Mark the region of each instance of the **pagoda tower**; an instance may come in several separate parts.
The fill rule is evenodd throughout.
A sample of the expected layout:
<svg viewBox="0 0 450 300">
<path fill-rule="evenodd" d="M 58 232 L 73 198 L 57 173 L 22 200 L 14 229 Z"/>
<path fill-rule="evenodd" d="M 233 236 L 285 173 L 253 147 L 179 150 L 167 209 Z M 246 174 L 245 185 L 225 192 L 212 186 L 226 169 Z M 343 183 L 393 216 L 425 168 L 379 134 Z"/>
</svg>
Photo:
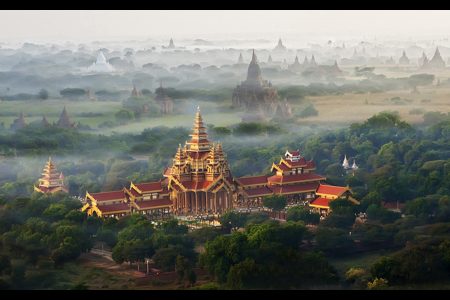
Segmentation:
<svg viewBox="0 0 450 300">
<path fill-rule="evenodd" d="M 426 56 L 425 56 L 422 64 L 420 68 L 420 69 L 425 70 L 426 70 L 430 69 L 429 62 Z"/>
<path fill-rule="evenodd" d="M 418 62 L 420 66 L 422 65 L 426 57 L 425 53 L 423 52 L 422 56 L 419 58 Z"/>
<path fill-rule="evenodd" d="M 271 55 L 269 55 L 267 63 L 270 64 L 274 63 L 273 62 Z"/>
<path fill-rule="evenodd" d="M 201 116 L 199 107 L 198 107 L 192 134 L 190 134 L 191 140 L 185 144 L 183 149 L 180 144 L 173 160 L 172 167 L 168 168 L 164 174 L 168 183 L 168 190 L 173 203 L 172 210 L 176 215 L 185 215 L 207 213 L 215 214 L 233 207 L 232 200 L 233 192 L 235 189 L 229 166 L 224 152 L 220 143 L 216 146 L 207 139 L 208 135 Z"/>
<path fill-rule="evenodd" d="M 172 114 L 173 112 L 173 103 L 171 99 L 167 96 L 165 89 L 163 85 L 162 80 L 160 80 L 160 87 L 155 90 L 155 94 L 156 94 L 154 99 L 156 103 L 160 106 L 160 110 L 161 114 L 165 115 L 166 114 Z"/>
<path fill-rule="evenodd" d="M 350 168 L 349 167 L 349 164 L 346 157 L 346 153 L 344 159 L 344 160 L 342 164 L 342 166 L 346 169 Z"/>
<path fill-rule="evenodd" d="M 358 169 L 359 167 L 356 165 L 355 160 L 354 158 L 354 160 L 351 168 L 354 170 Z"/>
<path fill-rule="evenodd" d="M 338 66 L 336 59 L 335 62 L 333 66 L 333 70 L 332 73 L 338 75 L 342 75 L 342 71 Z"/>
<path fill-rule="evenodd" d="M 238 64 L 240 64 L 244 63 L 243 57 L 241 53 L 240 54 L 238 60 Z"/>
<path fill-rule="evenodd" d="M 395 62 L 392 56 L 387 60 L 386 61 L 385 63 L 388 64 L 395 64 Z"/>
<path fill-rule="evenodd" d="M 58 191 L 62 191 L 68 193 L 68 184 L 63 184 L 64 177 L 63 173 L 58 173 L 56 168 L 51 160 L 51 157 L 49 157 L 49 160 L 46 165 L 42 174 L 43 176 L 39 181 L 39 187 L 34 186 L 34 190 L 39 192 L 48 193 L 54 193 Z"/>
<path fill-rule="evenodd" d="M 60 118 L 56 124 L 57 127 L 66 128 L 76 128 L 76 123 L 74 122 L 72 123 L 69 116 L 65 106 L 64 106 L 63 110 L 60 116 Z"/>
</svg>

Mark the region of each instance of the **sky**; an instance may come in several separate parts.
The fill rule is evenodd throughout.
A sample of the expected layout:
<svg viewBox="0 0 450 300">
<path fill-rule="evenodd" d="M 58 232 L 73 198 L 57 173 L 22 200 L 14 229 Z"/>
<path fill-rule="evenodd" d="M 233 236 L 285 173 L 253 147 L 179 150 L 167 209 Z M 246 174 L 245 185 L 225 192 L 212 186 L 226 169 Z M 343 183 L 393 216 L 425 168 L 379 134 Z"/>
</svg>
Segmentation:
<svg viewBox="0 0 450 300">
<path fill-rule="evenodd" d="M 0 37 L 5 40 L 12 40 L 48 38 L 89 39 L 133 38 L 171 37 L 176 38 L 187 37 L 216 39 L 225 38 L 264 38 L 268 35 L 301 34 L 368 35 L 372 36 L 381 35 L 399 36 L 403 37 L 419 35 L 425 36 L 446 35 L 450 30 L 450 10 L 403 11 L 399 10 L 362 10 L 332 10 L 328 11 L 308 10 L 199 10 L 111 10 L 84 10 L 52 11 L 0 10 Z"/>
</svg>

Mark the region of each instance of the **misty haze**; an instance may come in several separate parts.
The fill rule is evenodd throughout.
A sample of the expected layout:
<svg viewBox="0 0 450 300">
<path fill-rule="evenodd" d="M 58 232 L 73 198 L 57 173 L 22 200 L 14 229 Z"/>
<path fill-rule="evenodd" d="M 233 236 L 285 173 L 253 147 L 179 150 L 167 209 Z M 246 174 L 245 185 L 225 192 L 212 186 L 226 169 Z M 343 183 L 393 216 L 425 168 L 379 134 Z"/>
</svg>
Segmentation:
<svg viewBox="0 0 450 300">
<path fill-rule="evenodd" d="M 0 12 L 0 140 L 0 290 L 358 290 L 447 289 L 450 282 L 450 66 L 450 11 L 4 11 Z"/>
</svg>

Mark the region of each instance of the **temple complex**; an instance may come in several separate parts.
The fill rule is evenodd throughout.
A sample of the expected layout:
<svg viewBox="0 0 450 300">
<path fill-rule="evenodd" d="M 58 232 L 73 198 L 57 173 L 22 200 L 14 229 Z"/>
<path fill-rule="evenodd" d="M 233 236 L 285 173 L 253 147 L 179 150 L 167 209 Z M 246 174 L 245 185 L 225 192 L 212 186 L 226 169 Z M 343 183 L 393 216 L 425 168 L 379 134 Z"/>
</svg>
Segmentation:
<svg viewBox="0 0 450 300">
<path fill-rule="evenodd" d="M 97 61 L 94 63 L 89 67 L 87 69 L 88 72 L 113 72 L 116 70 L 115 69 L 111 64 L 107 62 L 105 57 L 102 52 L 103 51 L 100 51 L 97 57 Z"/>
<path fill-rule="evenodd" d="M 172 114 L 173 112 L 173 104 L 172 100 L 168 97 L 165 90 L 163 86 L 162 79 L 160 82 L 160 87 L 156 89 L 155 93 L 155 97 L 154 99 L 159 106 L 160 106 L 160 110 L 161 114 L 165 115 L 166 114 Z"/>
<path fill-rule="evenodd" d="M 65 106 L 64 106 L 63 110 L 57 123 L 52 123 L 58 127 L 65 128 L 76 128 L 76 125 L 78 125 L 74 122 L 72 123 L 69 116 Z"/>
<path fill-rule="evenodd" d="M 13 124 L 11 124 L 9 129 L 12 131 L 15 131 L 24 127 L 28 125 L 29 124 L 25 122 L 24 117 L 22 111 L 21 111 L 18 119 L 15 119 L 13 122 Z"/>
<path fill-rule="evenodd" d="M 437 47 L 434 55 L 432 59 L 428 61 L 429 68 L 434 69 L 441 69 L 445 68 L 445 62 L 442 58 L 441 56 L 438 48 Z"/>
<path fill-rule="evenodd" d="M 34 191 L 45 193 L 54 193 L 58 191 L 62 191 L 68 193 L 68 184 L 63 184 L 64 177 L 63 173 L 56 173 L 57 170 L 51 160 L 51 157 L 49 157 L 49 160 L 46 165 L 42 174 L 45 177 L 40 178 L 38 187 L 34 186 Z"/>
<path fill-rule="evenodd" d="M 345 197 L 355 203 L 360 204 L 354 199 L 347 196 L 354 193 L 347 187 L 339 187 L 328 185 L 322 182 L 326 177 L 312 173 L 316 169 L 313 160 L 307 161 L 304 156 L 300 156 L 300 150 L 295 151 L 286 151 L 284 159 L 280 158 L 279 164 L 273 163 L 271 170 L 275 175 L 269 177 L 265 174 L 260 176 L 243 177 L 234 179 L 237 190 L 235 194 L 235 200 L 238 205 L 246 205 L 253 204 L 260 205 L 263 197 L 270 195 L 277 194 L 285 196 L 291 202 L 306 201 L 308 206 L 312 206 L 314 210 L 324 213 L 328 213 L 329 209 L 328 202 L 333 199 Z M 323 185 L 332 191 L 324 191 Z M 327 199 L 326 201 L 320 200 L 323 198 Z"/>
<path fill-rule="evenodd" d="M 268 116 L 273 115 L 276 107 L 271 104 L 278 102 L 278 95 L 276 89 L 273 88 L 271 83 L 266 80 L 262 80 L 261 71 L 257 61 L 256 56 L 253 49 L 252 59 L 249 65 L 247 75 L 247 79 L 244 81 L 233 90 L 232 99 L 233 105 L 237 108 L 249 108 L 250 104 L 253 100 L 254 96 L 256 96 L 257 101 L 264 113 Z"/>
<path fill-rule="evenodd" d="M 180 144 L 171 167 L 167 169 L 164 175 L 167 179 L 170 198 L 173 202 L 173 210 L 176 215 L 204 214 L 211 213 L 218 213 L 233 207 L 232 196 L 235 188 L 227 159 L 220 142 L 216 146 L 207 139 L 208 135 L 198 108 L 195 119 L 191 141 L 185 143 L 183 149 Z"/>
</svg>

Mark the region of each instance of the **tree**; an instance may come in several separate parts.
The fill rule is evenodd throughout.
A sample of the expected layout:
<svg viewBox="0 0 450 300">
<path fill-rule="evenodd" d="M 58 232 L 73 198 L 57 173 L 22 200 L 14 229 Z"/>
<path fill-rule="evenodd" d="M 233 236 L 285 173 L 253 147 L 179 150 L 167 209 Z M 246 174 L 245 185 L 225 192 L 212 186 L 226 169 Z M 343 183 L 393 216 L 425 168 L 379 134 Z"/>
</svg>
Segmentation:
<svg viewBox="0 0 450 300">
<path fill-rule="evenodd" d="M 7 274 L 8 273 L 11 271 L 11 260 L 8 255 L 4 254 L 0 254 L 0 276 L 4 270 Z"/>
<path fill-rule="evenodd" d="M 86 95 L 87 91 L 83 89 L 79 88 L 66 88 L 60 91 L 60 95 L 67 98 L 72 101 L 77 101 L 81 100 L 82 97 Z"/>
<path fill-rule="evenodd" d="M 236 212 L 233 208 L 233 210 L 229 210 L 221 214 L 218 221 L 219 221 L 222 226 L 230 230 L 232 229 L 236 230 L 244 226 L 246 222 L 247 218 L 246 214 Z"/>
<path fill-rule="evenodd" d="M 298 206 L 294 206 L 289 209 L 288 212 L 287 216 L 286 221 L 295 221 L 293 222 L 301 221 L 305 222 L 307 224 L 311 223 L 312 224 L 319 224 L 320 220 L 320 214 L 311 212 L 312 211 L 305 206 L 299 205 Z"/>
<path fill-rule="evenodd" d="M 286 207 L 287 203 L 287 201 L 285 197 L 281 195 L 277 194 L 273 194 L 275 195 L 264 196 L 263 199 L 263 204 L 264 206 L 279 212 L 280 211 Z"/>
<path fill-rule="evenodd" d="M 387 288 L 388 286 L 388 280 L 383 278 L 374 278 L 374 280 L 372 282 L 368 282 L 367 285 L 367 290 L 383 290 Z"/>
<path fill-rule="evenodd" d="M 365 275 L 365 271 L 363 269 L 359 268 L 351 268 L 346 272 L 345 277 L 346 281 L 350 283 L 350 284 L 354 284 L 356 285 L 360 283 Z"/>
<path fill-rule="evenodd" d="M 103 222 L 103 218 L 100 217 L 90 216 L 83 222 L 83 228 L 85 233 L 89 236 L 91 236 L 97 233 L 98 229 L 102 226 Z"/>
<path fill-rule="evenodd" d="M 85 283 L 87 282 L 82 281 L 78 281 L 78 282 L 74 284 L 70 287 L 69 288 L 68 290 L 89 290 L 89 286 Z"/>
<path fill-rule="evenodd" d="M 115 114 L 116 121 L 120 123 L 122 125 L 128 124 L 130 122 L 135 119 L 134 113 L 130 110 L 126 109 L 119 109 Z"/>
<path fill-rule="evenodd" d="M 39 92 L 39 98 L 43 100 L 45 100 L 49 98 L 49 92 L 45 89 L 41 89 Z"/>
<path fill-rule="evenodd" d="M 396 264 L 395 260 L 389 257 L 382 257 L 381 259 L 372 264 L 370 268 L 370 272 L 373 278 L 387 278 L 387 279 L 391 278 L 391 273 Z"/>
</svg>

